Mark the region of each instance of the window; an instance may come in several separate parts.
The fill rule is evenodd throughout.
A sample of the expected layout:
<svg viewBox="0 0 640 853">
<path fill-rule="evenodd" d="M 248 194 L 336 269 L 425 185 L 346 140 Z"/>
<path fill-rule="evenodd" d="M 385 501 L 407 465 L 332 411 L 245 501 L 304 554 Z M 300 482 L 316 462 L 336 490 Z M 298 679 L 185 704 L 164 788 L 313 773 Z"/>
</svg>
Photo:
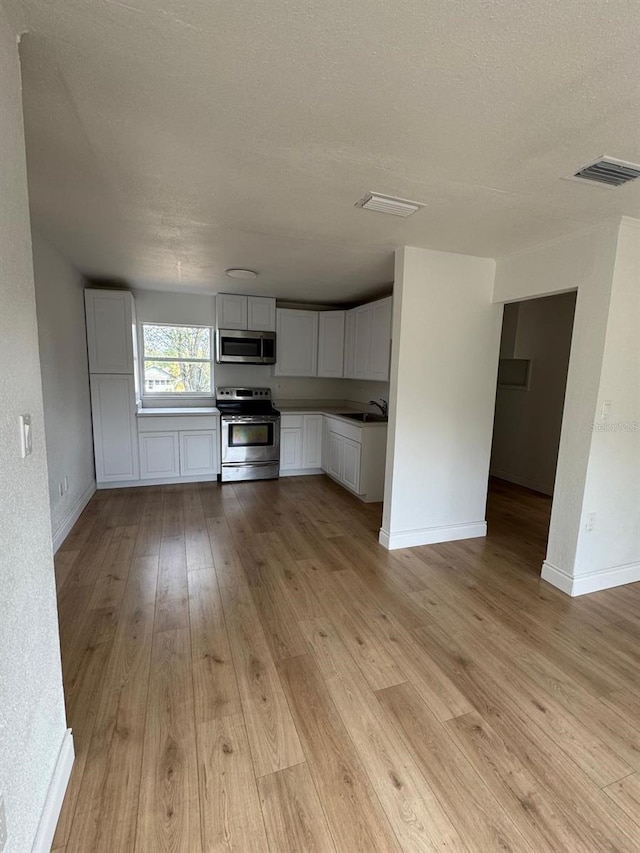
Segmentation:
<svg viewBox="0 0 640 853">
<path fill-rule="evenodd" d="M 212 333 L 210 327 L 156 325 L 142 324 L 143 374 L 144 395 L 210 395 L 212 391 L 212 353 L 211 349 Z"/>
</svg>

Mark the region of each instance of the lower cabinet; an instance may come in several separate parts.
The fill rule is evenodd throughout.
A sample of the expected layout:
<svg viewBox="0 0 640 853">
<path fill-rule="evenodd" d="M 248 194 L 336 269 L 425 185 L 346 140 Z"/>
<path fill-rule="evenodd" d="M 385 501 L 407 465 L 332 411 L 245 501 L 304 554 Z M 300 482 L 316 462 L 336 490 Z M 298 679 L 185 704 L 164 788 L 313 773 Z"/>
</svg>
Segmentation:
<svg viewBox="0 0 640 853">
<path fill-rule="evenodd" d="M 180 476 L 179 449 L 178 432 L 152 432 L 139 434 L 140 479 L 174 478 Z"/>
<path fill-rule="evenodd" d="M 295 472 L 301 474 L 321 471 L 322 463 L 323 414 L 288 415 L 284 414 L 281 419 L 280 472 Z"/>
<path fill-rule="evenodd" d="M 339 482 L 358 494 L 360 493 L 360 473 L 361 445 L 355 441 L 330 431 L 329 438 L 329 466 L 328 473 Z"/>
<path fill-rule="evenodd" d="M 136 481 L 139 477 L 138 445 L 136 439 L 135 395 L 134 376 L 126 374 L 91 374 L 90 383 L 96 474 L 97 484 L 119 482 Z"/>
<path fill-rule="evenodd" d="M 219 468 L 218 458 L 219 456 L 217 431 L 211 430 L 203 430 L 199 431 L 187 431 L 179 433 L 180 451 L 180 476 L 190 476 L 217 475 Z"/>
<path fill-rule="evenodd" d="M 387 429 L 379 425 L 361 427 L 330 416 L 325 416 L 323 428 L 323 470 L 341 485 L 348 489 L 365 502 L 374 502 L 383 500 Z"/>
<path fill-rule="evenodd" d="M 213 418 L 197 418 L 182 416 L 148 416 L 138 420 L 138 438 L 141 480 L 187 480 L 215 478 L 219 472 L 219 433 L 217 428 L 198 429 L 184 428 L 199 425 L 198 421 L 207 420 L 206 426 L 211 427 L 214 423 Z"/>
</svg>

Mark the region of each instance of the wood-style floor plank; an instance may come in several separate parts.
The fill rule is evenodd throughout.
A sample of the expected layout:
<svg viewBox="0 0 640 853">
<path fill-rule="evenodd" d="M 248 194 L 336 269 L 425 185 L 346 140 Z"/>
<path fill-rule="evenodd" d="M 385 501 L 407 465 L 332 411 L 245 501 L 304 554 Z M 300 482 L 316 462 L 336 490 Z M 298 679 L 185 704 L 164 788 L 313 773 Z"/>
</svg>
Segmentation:
<svg viewBox="0 0 640 853">
<path fill-rule="evenodd" d="M 296 730 L 276 672 L 273 659 L 248 587 L 241 586 L 234 589 L 224 587 L 221 591 L 224 611 L 255 770 L 257 777 L 304 761 L 304 756 Z"/>
<path fill-rule="evenodd" d="M 614 783 L 606 788 L 605 791 L 618 806 L 637 824 L 640 830 L 640 774 L 636 773 Z"/>
<path fill-rule="evenodd" d="M 326 686 L 311 656 L 306 655 L 279 661 L 278 667 L 297 726 L 303 742 L 311 773 L 339 851 L 370 851 L 374 853 L 398 853 L 401 849 L 384 813 L 341 719 L 327 692 Z"/>
<path fill-rule="evenodd" d="M 200 816 L 193 693 L 189 634 L 187 630 L 178 629 L 154 634 L 153 640 L 148 703 L 135 853 L 156 853 L 161 850 L 173 853 L 201 853 Z"/>
<path fill-rule="evenodd" d="M 257 779 L 262 808 L 271 850 L 281 853 L 337 853 L 313 782 L 307 764 L 300 764 Z"/>
<path fill-rule="evenodd" d="M 640 583 L 571 600 L 540 579 L 551 502 L 545 497 L 495 480 L 491 485 L 488 507 L 489 537 L 387 552 L 377 542 L 381 505 L 364 505 L 323 475 L 239 484 L 204 483 L 101 490 L 93 498 L 55 558 L 67 718 L 74 733 L 76 759 L 53 845 L 61 853 L 110 850 L 114 853 L 262 853 L 336 853 L 448 851 L 522 853 L 637 853 L 640 834 L 640 651 Z"/>
<path fill-rule="evenodd" d="M 249 851 L 257 853 L 268 853 L 268 847 L 249 747 L 242 715 L 238 713 L 202 723 L 198 727 L 198 758 L 200 782 L 203 851 L 219 853 L 226 851 Z"/>
<path fill-rule="evenodd" d="M 212 568 L 189 572 L 188 578 L 192 663 L 196 724 L 214 719 L 238 714 L 241 710 L 237 681 L 215 572 Z"/>
</svg>

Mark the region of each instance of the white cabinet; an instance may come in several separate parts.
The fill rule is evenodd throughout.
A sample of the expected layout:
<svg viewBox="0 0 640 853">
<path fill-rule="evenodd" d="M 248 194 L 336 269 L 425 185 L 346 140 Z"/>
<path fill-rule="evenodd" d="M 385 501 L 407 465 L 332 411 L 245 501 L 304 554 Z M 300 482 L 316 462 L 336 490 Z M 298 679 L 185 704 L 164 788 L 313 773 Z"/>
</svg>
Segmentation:
<svg viewBox="0 0 640 853">
<path fill-rule="evenodd" d="M 392 300 L 389 296 L 388 298 L 371 303 L 371 350 L 368 379 L 382 381 L 389 381 L 391 340 Z"/>
<path fill-rule="evenodd" d="M 346 486 L 356 493 L 360 493 L 360 473 L 361 445 L 355 441 L 344 438 L 343 457 L 342 480 Z"/>
<path fill-rule="evenodd" d="M 135 313 L 133 296 L 129 291 L 108 289 L 85 289 L 85 304 L 89 366 L 90 373 L 113 374 L 133 374 L 134 368 Z"/>
<path fill-rule="evenodd" d="M 355 320 L 354 329 L 354 367 L 353 374 L 354 378 L 363 379 L 367 379 L 369 370 L 372 342 L 371 338 L 372 328 L 372 314 L 369 306 L 365 305 L 354 309 Z"/>
<path fill-rule="evenodd" d="M 214 430 L 195 430 L 179 432 L 180 452 L 180 476 L 187 477 L 209 475 L 217 475 L 219 468 L 218 433 Z"/>
<path fill-rule="evenodd" d="M 342 377 L 344 368 L 344 352 L 345 310 L 319 312 L 318 357 L 317 375 L 323 377 Z"/>
<path fill-rule="evenodd" d="M 150 432 L 139 434 L 140 472 L 140 479 L 174 478 L 180 476 L 179 446 L 178 433 L 174 432 Z"/>
<path fill-rule="evenodd" d="M 242 295 L 220 293 L 216 295 L 216 328 L 225 329 L 243 330 L 247 329 L 248 313 L 248 308 L 247 297 Z"/>
<path fill-rule="evenodd" d="M 275 374 L 283 376 L 317 376 L 318 326 L 318 312 L 313 311 L 289 309 L 277 309 L 276 331 L 277 335 L 276 345 L 277 359 L 275 367 Z"/>
<path fill-rule="evenodd" d="M 292 428 L 281 428 L 280 463 L 280 471 L 296 471 L 302 468 L 302 456 L 303 434 L 302 427 L 296 427 Z"/>
<path fill-rule="evenodd" d="M 320 472 L 322 465 L 323 414 L 284 414 L 281 418 L 280 445 L 280 472 L 294 472 L 298 474 Z"/>
<path fill-rule="evenodd" d="M 254 331 L 275 331 L 276 327 L 276 298 L 248 296 L 248 329 Z"/>
<path fill-rule="evenodd" d="M 355 327 L 356 317 L 355 310 L 346 312 L 345 323 L 344 354 L 344 363 L 343 374 L 345 378 L 354 378 L 355 338 Z"/>
<path fill-rule="evenodd" d="M 324 434 L 324 455 L 322 466 L 326 473 L 365 502 L 382 501 L 384 492 L 385 461 L 387 429 L 382 425 L 361 426 L 327 415 L 325 419 Z"/>
<path fill-rule="evenodd" d="M 96 373 L 91 375 L 90 381 L 96 472 L 97 483 L 137 480 L 139 476 L 138 448 L 135 413 L 135 388 L 133 375 Z"/>
<path fill-rule="evenodd" d="M 216 416 L 197 416 L 185 414 L 159 415 L 146 415 L 138 417 L 138 427 L 140 458 L 140 479 L 163 481 L 213 479 L 219 472 L 219 434 Z"/>
<path fill-rule="evenodd" d="M 216 327 L 222 329 L 264 331 L 275 331 L 276 323 L 276 298 L 219 293 L 216 297 Z"/>
<path fill-rule="evenodd" d="M 388 381 L 389 375 L 391 336 L 391 296 L 353 309 L 348 315 L 348 335 L 352 335 L 353 341 L 349 340 L 345 374 L 352 378 L 369 380 Z"/>
<path fill-rule="evenodd" d="M 330 431 L 329 438 L 329 452 L 328 473 L 342 483 L 343 480 L 344 438 Z"/>
<path fill-rule="evenodd" d="M 312 469 L 320 469 L 322 462 L 322 435 L 324 416 L 321 414 L 305 414 L 303 417 L 303 448 L 302 467 Z"/>
</svg>

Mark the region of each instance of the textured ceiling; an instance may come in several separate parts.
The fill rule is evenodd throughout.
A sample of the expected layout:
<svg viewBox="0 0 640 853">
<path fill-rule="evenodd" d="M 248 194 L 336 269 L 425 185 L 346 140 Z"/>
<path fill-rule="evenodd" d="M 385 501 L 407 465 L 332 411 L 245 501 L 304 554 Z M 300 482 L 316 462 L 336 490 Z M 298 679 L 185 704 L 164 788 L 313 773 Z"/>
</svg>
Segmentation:
<svg viewBox="0 0 640 853">
<path fill-rule="evenodd" d="M 25 31 L 21 44 L 30 195 L 34 225 L 86 274 L 123 279 L 139 287 L 190 291 L 249 290 L 300 300 L 346 301 L 373 292 L 392 279 L 392 250 L 401 243 L 494 258 L 619 214 L 640 217 L 640 181 L 613 191 L 559 179 L 602 154 L 640 162 L 640 7 L 637 1 L 533 0 L 255 0 L 9 0 Z M 408 221 L 354 208 L 354 204 L 368 189 L 418 200 L 428 205 Z M 224 276 L 229 266 L 248 266 L 262 273 L 249 288 Z"/>
</svg>

